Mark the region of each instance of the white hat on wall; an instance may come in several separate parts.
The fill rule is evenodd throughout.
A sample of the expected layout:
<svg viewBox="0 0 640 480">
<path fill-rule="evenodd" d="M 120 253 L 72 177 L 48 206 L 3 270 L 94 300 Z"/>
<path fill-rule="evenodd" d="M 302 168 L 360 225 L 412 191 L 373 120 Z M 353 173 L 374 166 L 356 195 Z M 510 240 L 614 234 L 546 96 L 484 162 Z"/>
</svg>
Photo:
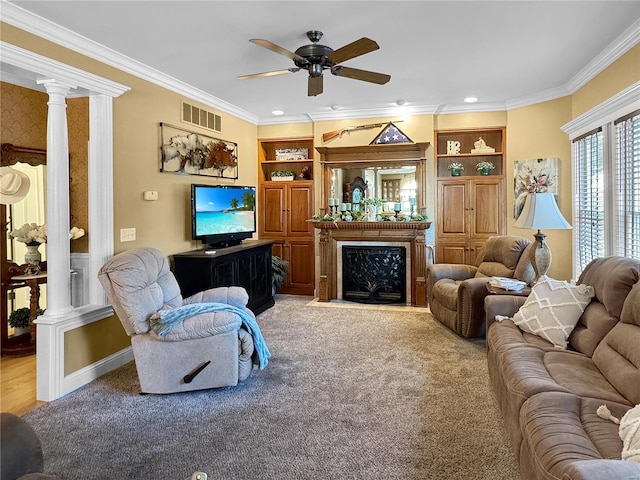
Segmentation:
<svg viewBox="0 0 640 480">
<path fill-rule="evenodd" d="M 28 176 L 24 173 L 10 167 L 0 167 L 0 204 L 11 204 L 16 203 L 23 199 L 28 193 L 30 186 L 30 181 Z"/>
</svg>

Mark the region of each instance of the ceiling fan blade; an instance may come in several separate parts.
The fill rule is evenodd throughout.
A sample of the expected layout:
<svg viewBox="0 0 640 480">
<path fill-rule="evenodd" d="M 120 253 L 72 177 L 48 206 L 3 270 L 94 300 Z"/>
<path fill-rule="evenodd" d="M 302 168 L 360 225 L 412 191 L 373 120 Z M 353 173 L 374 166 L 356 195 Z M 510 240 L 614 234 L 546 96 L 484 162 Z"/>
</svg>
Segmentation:
<svg viewBox="0 0 640 480">
<path fill-rule="evenodd" d="M 250 79 L 262 77 L 266 77 L 296 72 L 301 69 L 297 67 L 293 67 L 291 68 L 282 70 L 272 71 L 246 75 L 238 76 L 237 79 Z"/>
<path fill-rule="evenodd" d="M 309 62 L 305 58 L 290 51 L 271 42 L 267 40 L 259 39 L 250 39 L 250 42 L 268 49 L 276 53 L 280 54 L 300 63 L 305 64 Z"/>
<path fill-rule="evenodd" d="M 323 93 L 323 75 L 317 76 L 309 76 L 308 83 L 308 96 L 316 96 Z"/>
<path fill-rule="evenodd" d="M 378 84 L 382 85 L 387 83 L 391 79 L 390 75 L 347 67 L 339 66 L 331 68 L 331 73 L 335 75 Z"/>
<path fill-rule="evenodd" d="M 376 42 L 368 38 L 364 37 L 362 38 L 331 52 L 327 57 L 332 61 L 337 64 L 356 57 L 376 50 L 380 48 Z"/>
</svg>

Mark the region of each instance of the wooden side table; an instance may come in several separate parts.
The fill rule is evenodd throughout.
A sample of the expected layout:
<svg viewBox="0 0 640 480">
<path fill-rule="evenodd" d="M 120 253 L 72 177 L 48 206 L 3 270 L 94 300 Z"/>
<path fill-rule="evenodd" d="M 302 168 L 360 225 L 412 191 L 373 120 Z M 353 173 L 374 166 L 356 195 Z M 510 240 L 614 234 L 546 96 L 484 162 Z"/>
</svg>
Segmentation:
<svg viewBox="0 0 640 480">
<path fill-rule="evenodd" d="M 19 345 L 7 349 L 3 349 L 3 355 L 16 356 L 30 355 L 35 353 L 36 327 L 34 321 L 37 317 L 37 312 L 39 308 L 40 292 L 40 285 L 47 283 L 47 271 L 32 275 L 19 275 L 11 277 L 11 281 L 17 283 L 24 282 L 30 289 L 30 339 L 29 343 Z"/>
</svg>

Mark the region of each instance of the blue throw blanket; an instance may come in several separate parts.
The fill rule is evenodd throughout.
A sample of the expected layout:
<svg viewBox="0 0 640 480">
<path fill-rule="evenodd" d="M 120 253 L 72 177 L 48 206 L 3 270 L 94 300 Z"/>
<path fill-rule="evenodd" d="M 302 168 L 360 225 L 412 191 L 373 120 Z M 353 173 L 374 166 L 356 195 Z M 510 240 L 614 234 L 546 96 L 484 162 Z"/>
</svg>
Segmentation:
<svg viewBox="0 0 640 480">
<path fill-rule="evenodd" d="M 159 337 L 164 337 L 176 325 L 188 318 L 202 313 L 225 312 L 231 312 L 239 315 L 245 328 L 253 337 L 254 345 L 258 358 L 258 363 L 260 370 L 266 366 L 271 355 L 268 349 L 258 325 L 254 317 L 247 311 L 231 305 L 223 303 L 195 303 L 186 305 L 170 310 L 161 310 L 157 312 L 150 317 L 150 326 Z"/>
</svg>

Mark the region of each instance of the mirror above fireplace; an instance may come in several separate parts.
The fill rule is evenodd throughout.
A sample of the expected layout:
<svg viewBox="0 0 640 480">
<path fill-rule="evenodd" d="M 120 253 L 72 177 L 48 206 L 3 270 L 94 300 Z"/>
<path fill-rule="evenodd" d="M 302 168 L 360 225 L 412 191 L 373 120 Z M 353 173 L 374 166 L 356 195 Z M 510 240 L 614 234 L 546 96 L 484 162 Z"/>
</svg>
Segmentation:
<svg viewBox="0 0 640 480">
<path fill-rule="evenodd" d="M 315 147 L 320 154 L 320 161 L 323 171 L 323 191 L 321 201 L 321 210 L 323 214 L 329 211 L 329 198 L 336 198 L 342 203 L 354 203 L 354 198 L 361 201 L 368 197 L 381 199 L 387 211 L 393 211 L 397 203 L 401 205 L 403 213 L 410 214 L 412 205 L 417 213 L 425 213 L 426 163 L 426 152 L 429 142 L 419 143 L 393 144 L 341 147 Z"/>
</svg>

